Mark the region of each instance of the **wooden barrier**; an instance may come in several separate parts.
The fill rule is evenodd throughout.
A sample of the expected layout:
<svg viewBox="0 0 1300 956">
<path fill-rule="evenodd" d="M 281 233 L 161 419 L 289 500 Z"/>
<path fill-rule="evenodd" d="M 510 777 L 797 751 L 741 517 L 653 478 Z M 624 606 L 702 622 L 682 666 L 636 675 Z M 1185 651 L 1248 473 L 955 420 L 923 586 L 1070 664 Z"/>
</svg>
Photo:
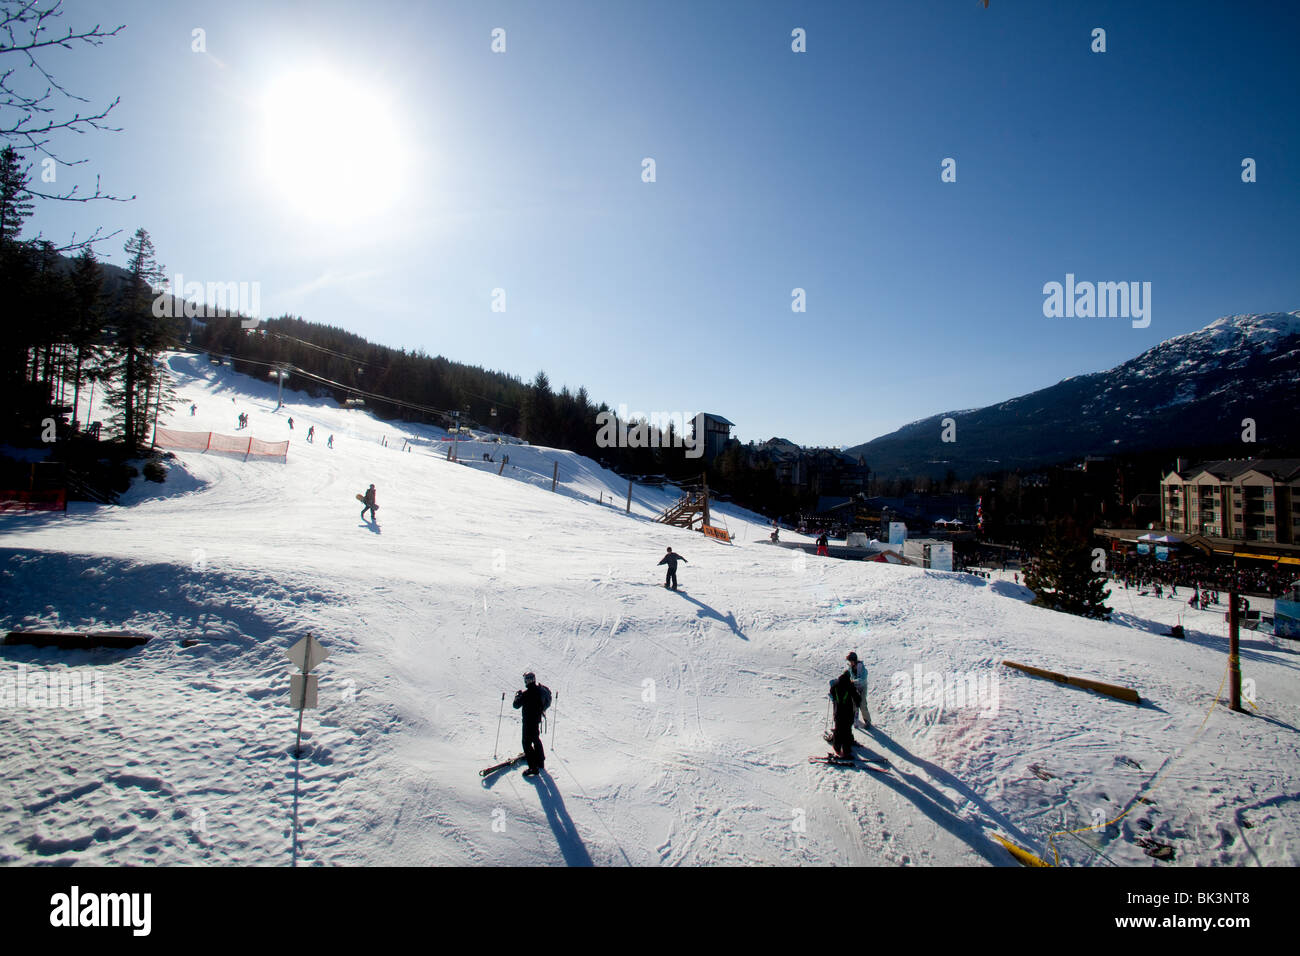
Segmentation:
<svg viewBox="0 0 1300 956">
<path fill-rule="evenodd" d="M 1047 678 L 1056 682 L 1091 690 L 1128 702 L 1141 705 L 1140 697 L 1136 691 L 1119 685 L 1110 684 L 1086 678 L 1075 677 L 1030 666 L 1003 659 L 1002 664 L 1036 676 Z"/>
<path fill-rule="evenodd" d="M 97 647 L 125 648 L 143 645 L 152 639 L 152 635 L 138 632 L 118 631 L 64 632 L 44 630 L 9 631 L 2 643 L 7 646 L 16 645 L 29 645 L 41 647 L 57 647 L 67 649 L 83 649 Z"/>
</svg>

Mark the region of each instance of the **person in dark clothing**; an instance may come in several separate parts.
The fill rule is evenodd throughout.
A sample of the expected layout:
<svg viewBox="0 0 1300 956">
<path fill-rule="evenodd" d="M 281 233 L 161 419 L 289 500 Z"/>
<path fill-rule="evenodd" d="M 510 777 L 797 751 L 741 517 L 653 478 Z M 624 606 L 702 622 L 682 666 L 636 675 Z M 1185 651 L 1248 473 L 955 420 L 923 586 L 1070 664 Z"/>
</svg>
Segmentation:
<svg viewBox="0 0 1300 956">
<path fill-rule="evenodd" d="M 854 717 L 859 707 L 861 698 L 847 669 L 837 679 L 830 682 L 830 697 L 833 702 L 833 731 L 831 743 L 836 755 L 846 759 L 852 759 L 852 749 L 855 742 L 852 732 Z"/>
<path fill-rule="evenodd" d="M 364 519 L 368 510 L 373 521 L 376 517 L 376 492 L 375 485 L 371 484 L 363 497 L 363 508 L 361 512 L 361 518 Z"/>
<path fill-rule="evenodd" d="M 544 767 L 545 756 L 540 735 L 540 727 L 545 705 L 545 698 L 549 697 L 549 690 L 544 694 L 544 687 L 536 682 L 535 676 L 532 672 L 524 673 L 525 689 L 517 691 L 513 701 L 513 708 L 521 710 L 522 728 L 522 748 L 528 764 L 528 769 L 524 772 L 523 776 L 537 776 Z"/>
<path fill-rule="evenodd" d="M 828 538 L 825 532 L 823 530 L 816 539 L 817 553 L 818 556 L 828 556 Z"/>
<path fill-rule="evenodd" d="M 668 565 L 664 586 L 675 591 L 677 590 L 677 566 L 679 561 L 688 561 L 684 557 L 672 551 L 671 547 L 668 547 L 665 555 L 658 564 L 661 565 Z"/>
<path fill-rule="evenodd" d="M 310 426 L 306 438 L 309 443 L 313 442 L 314 436 L 314 425 Z"/>
<path fill-rule="evenodd" d="M 327 446 L 332 449 L 333 447 L 333 435 L 331 434 L 328 439 Z"/>
<path fill-rule="evenodd" d="M 292 417 L 288 417 L 288 426 L 292 431 L 293 429 L 293 421 Z"/>
</svg>

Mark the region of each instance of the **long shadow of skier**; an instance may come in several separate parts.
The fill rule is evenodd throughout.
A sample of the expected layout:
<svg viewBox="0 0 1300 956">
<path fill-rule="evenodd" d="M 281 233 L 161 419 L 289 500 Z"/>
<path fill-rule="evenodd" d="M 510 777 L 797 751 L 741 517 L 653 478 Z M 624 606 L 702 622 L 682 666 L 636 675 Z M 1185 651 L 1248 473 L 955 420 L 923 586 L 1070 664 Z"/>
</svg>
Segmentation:
<svg viewBox="0 0 1300 956">
<path fill-rule="evenodd" d="M 728 612 L 725 616 L 716 610 L 682 591 L 678 591 L 677 593 L 686 600 L 698 606 L 701 610 L 697 616 L 704 618 L 714 618 L 729 627 L 732 632 L 743 640 L 748 640 L 747 636 L 740 630 L 735 619 L 734 613 Z"/>
<path fill-rule="evenodd" d="M 565 806 L 563 799 L 549 774 L 544 769 L 534 780 L 537 784 L 537 789 L 543 808 L 556 839 L 561 853 L 567 866 L 590 866 L 594 865 Z"/>
<path fill-rule="evenodd" d="M 958 808 L 950 798 L 916 775 L 903 775 L 896 764 L 890 774 L 878 774 L 878 779 L 901 795 L 910 798 L 919 810 L 944 829 L 965 842 L 990 864 L 1011 866 L 1015 863 L 1004 850 L 985 835 L 981 827 L 973 821 L 966 821 L 957 816 Z M 938 766 L 914 755 L 904 747 L 884 734 L 879 728 L 875 728 L 866 738 L 924 771 L 943 785 L 949 787 L 977 807 L 984 816 L 996 824 L 1009 836 L 1024 839 L 1018 828 L 988 804 L 962 781 Z"/>
</svg>

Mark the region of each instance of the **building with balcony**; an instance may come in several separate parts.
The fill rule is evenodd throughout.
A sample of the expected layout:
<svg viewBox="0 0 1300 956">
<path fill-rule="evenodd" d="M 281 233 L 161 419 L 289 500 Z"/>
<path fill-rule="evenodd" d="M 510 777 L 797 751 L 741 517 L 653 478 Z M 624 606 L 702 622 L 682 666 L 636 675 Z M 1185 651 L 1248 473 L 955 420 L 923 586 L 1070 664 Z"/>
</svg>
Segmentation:
<svg viewBox="0 0 1300 956">
<path fill-rule="evenodd" d="M 1160 501 L 1163 526 L 1169 532 L 1254 543 L 1281 544 L 1300 544 L 1300 463 L 1300 459 L 1234 459 L 1209 462 L 1187 468 L 1182 460 L 1162 479 Z"/>
</svg>

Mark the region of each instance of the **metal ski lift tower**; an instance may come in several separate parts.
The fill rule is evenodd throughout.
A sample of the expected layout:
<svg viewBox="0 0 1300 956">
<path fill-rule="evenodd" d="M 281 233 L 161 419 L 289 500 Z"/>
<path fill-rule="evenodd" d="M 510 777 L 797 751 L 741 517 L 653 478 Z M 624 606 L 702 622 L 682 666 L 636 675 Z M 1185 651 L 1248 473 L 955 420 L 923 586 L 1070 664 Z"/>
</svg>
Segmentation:
<svg viewBox="0 0 1300 956">
<path fill-rule="evenodd" d="M 274 375 L 277 379 L 278 386 L 277 391 L 277 401 L 276 412 L 283 406 L 282 398 L 283 381 L 291 372 L 292 366 L 286 363 L 277 363 L 270 374 Z"/>
</svg>

